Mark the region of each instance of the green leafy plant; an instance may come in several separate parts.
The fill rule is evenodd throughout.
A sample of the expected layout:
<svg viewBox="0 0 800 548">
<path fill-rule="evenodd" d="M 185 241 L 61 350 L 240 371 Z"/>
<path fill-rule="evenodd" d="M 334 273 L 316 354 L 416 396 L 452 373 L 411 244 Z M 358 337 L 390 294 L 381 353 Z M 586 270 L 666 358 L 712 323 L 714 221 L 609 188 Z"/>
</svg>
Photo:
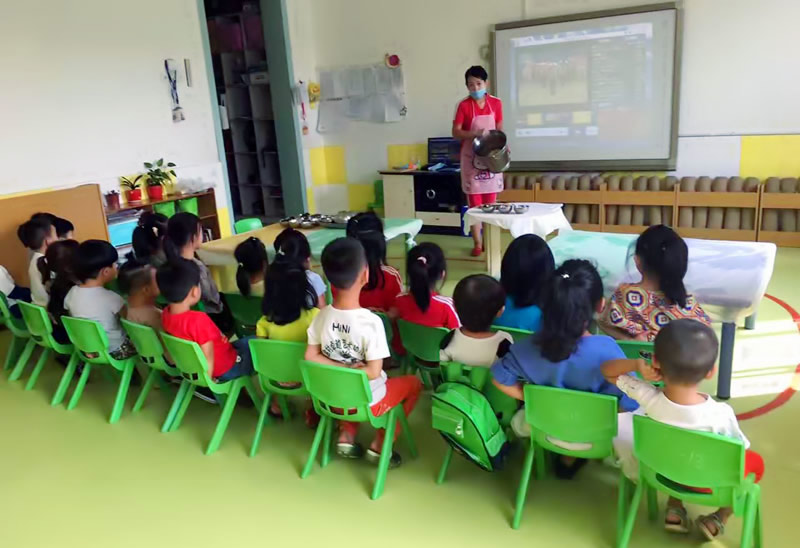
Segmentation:
<svg viewBox="0 0 800 548">
<path fill-rule="evenodd" d="M 176 176 L 174 169 L 175 165 L 172 161 L 165 164 L 163 158 L 153 162 L 145 162 L 144 166 L 147 170 L 147 186 L 161 186 L 166 183 L 170 182 L 171 178 Z"/>
<path fill-rule="evenodd" d="M 133 191 L 140 187 L 139 181 L 144 176 L 140 174 L 140 175 L 136 176 L 133 180 L 127 177 L 120 177 L 120 179 L 122 186 L 129 190 Z"/>
</svg>

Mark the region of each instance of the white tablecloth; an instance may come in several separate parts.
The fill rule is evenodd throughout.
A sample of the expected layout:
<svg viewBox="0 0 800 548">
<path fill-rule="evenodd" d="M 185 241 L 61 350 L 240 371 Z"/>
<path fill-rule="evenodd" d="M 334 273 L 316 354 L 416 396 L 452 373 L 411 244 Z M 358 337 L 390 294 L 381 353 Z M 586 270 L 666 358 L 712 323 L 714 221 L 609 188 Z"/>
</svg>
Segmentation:
<svg viewBox="0 0 800 548">
<path fill-rule="evenodd" d="M 485 213 L 479 208 L 471 208 L 465 213 L 464 222 L 464 232 L 466 236 L 471 226 L 480 223 L 485 223 L 498 226 L 503 229 L 509 230 L 514 238 L 527 234 L 535 234 L 544 237 L 556 230 L 572 230 L 570 225 L 562 210 L 562 204 L 528 203 L 529 209 L 524 214 L 513 214 Z"/>
<path fill-rule="evenodd" d="M 685 283 L 688 291 L 694 295 L 713 319 L 724 322 L 734 322 L 755 312 L 765 292 L 773 271 L 777 246 L 771 243 L 710 240 L 686 238 L 689 254 L 689 263 Z M 633 249 L 637 235 L 572 231 L 560 234 L 549 242 L 557 265 L 568 259 L 577 258 L 588 259 L 596 265 L 603 280 L 607 296 L 621 283 L 641 280 L 633 261 Z"/>
</svg>

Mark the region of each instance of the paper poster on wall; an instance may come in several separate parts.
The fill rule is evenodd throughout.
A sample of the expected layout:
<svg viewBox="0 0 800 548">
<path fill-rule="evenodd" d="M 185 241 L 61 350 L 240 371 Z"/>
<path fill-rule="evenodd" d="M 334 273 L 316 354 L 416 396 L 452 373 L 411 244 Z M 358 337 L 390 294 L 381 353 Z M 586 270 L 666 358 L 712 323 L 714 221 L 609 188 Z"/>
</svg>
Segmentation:
<svg viewBox="0 0 800 548">
<path fill-rule="evenodd" d="M 378 123 L 386 123 L 399 122 L 405 118 L 407 111 L 405 85 L 402 66 L 389 67 L 384 64 L 375 64 L 367 66 L 353 66 L 327 69 L 320 71 L 320 113 L 317 130 L 321 133 L 330 133 L 344 130 L 350 120 Z"/>
</svg>

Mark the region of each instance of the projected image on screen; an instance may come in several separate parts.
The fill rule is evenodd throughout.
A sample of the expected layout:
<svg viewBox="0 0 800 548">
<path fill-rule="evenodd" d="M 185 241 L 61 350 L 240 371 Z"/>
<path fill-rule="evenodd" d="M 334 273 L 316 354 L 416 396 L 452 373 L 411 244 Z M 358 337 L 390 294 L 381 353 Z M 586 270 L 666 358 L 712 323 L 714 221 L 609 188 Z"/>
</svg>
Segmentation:
<svg viewBox="0 0 800 548">
<path fill-rule="evenodd" d="M 668 158 L 670 153 L 673 57 L 675 25 L 674 10 L 667 10 L 501 30 L 496 35 L 497 68 L 495 86 L 505 108 L 505 127 L 514 161 L 570 161 Z"/>
</svg>

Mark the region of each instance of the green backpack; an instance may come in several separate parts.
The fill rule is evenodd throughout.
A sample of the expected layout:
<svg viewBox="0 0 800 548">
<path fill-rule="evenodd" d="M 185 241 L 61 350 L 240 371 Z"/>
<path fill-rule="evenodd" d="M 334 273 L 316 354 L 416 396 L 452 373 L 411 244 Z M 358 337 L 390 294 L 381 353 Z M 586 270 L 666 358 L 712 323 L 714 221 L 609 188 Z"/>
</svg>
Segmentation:
<svg viewBox="0 0 800 548">
<path fill-rule="evenodd" d="M 485 470 L 492 471 L 502 468 L 503 462 L 508 449 L 508 441 L 495 413 L 483 392 L 472 386 L 459 382 L 445 382 L 438 387 L 432 397 L 432 425 L 455 450 Z"/>
</svg>

